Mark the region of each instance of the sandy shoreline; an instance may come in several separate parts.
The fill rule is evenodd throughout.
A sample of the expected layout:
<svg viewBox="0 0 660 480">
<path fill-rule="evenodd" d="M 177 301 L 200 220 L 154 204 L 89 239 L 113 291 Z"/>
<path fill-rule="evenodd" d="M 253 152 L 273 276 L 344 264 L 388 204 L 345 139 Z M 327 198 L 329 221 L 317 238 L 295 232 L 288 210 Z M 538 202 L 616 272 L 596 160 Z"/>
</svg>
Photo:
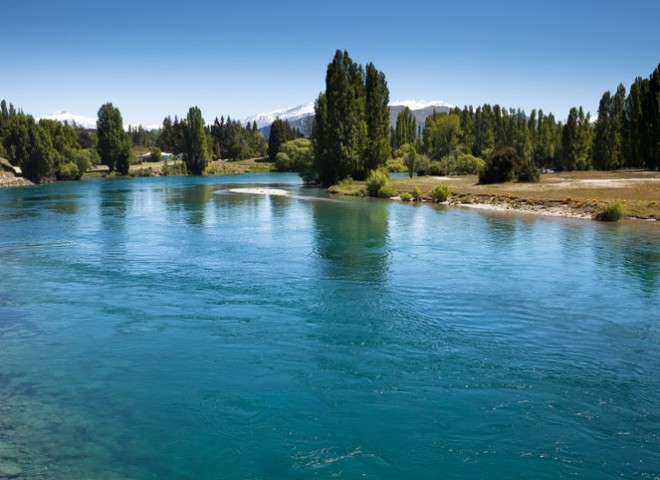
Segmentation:
<svg viewBox="0 0 660 480">
<path fill-rule="evenodd" d="M 5 188 L 26 186 L 33 185 L 33 183 L 21 177 L 16 177 L 12 174 L 6 172 L 0 171 L 0 188 Z"/>
<path fill-rule="evenodd" d="M 581 213 L 573 211 L 567 206 L 554 206 L 550 207 L 534 205 L 524 206 L 499 203 L 466 203 L 458 202 L 456 203 L 449 203 L 450 206 L 455 206 L 476 209 L 501 212 L 518 213 L 532 214 L 542 216 L 558 217 L 584 219 L 592 220 L 592 215 L 585 213 Z"/>
</svg>

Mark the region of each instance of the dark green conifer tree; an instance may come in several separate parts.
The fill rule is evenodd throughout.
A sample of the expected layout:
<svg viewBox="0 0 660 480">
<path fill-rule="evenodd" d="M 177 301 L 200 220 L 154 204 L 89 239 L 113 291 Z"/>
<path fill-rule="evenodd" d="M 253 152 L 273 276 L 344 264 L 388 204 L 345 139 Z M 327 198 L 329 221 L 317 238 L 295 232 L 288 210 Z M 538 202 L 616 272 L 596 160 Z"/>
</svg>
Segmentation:
<svg viewBox="0 0 660 480">
<path fill-rule="evenodd" d="M 316 102 L 316 115 L 313 136 L 315 159 L 313 164 L 317 181 L 324 184 L 331 184 L 349 176 L 359 180 L 365 178 L 366 174 L 363 154 L 367 141 L 367 125 L 365 115 L 366 94 L 364 82 L 364 71 L 361 66 L 353 62 L 346 51 L 337 50 L 334 58 L 328 66 L 326 76 L 326 89 Z"/>
<path fill-rule="evenodd" d="M 184 123 L 184 145 L 183 154 L 188 172 L 198 176 L 203 173 L 209 161 L 209 154 L 204 122 L 201 111 L 197 106 L 189 108 L 186 120 Z"/>
<path fill-rule="evenodd" d="M 646 167 L 653 170 L 660 170 L 660 63 L 650 76 L 644 102 L 644 116 L 647 134 L 646 149 L 645 155 L 646 157 Z"/>
<path fill-rule="evenodd" d="M 389 91 L 384 74 L 376 69 L 373 63 L 369 63 L 366 69 L 365 102 L 365 115 L 367 131 L 366 148 L 364 154 L 364 175 L 368 175 L 371 170 L 375 170 L 384 164 L 389 157 L 391 152 L 389 137 Z"/>
</svg>

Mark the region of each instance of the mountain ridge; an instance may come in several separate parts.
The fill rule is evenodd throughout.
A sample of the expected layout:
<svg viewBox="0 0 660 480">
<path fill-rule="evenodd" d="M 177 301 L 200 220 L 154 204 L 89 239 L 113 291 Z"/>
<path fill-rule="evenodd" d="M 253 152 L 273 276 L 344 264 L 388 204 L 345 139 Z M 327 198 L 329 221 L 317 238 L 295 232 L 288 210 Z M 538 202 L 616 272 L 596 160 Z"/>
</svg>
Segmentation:
<svg viewBox="0 0 660 480">
<path fill-rule="evenodd" d="M 260 113 L 239 120 L 244 126 L 256 122 L 258 128 L 267 139 L 269 137 L 270 127 L 276 118 L 286 120 L 295 128 L 299 129 L 306 137 L 310 137 L 312 124 L 311 119 L 314 114 L 314 103 L 306 103 L 269 112 Z M 410 99 L 406 100 L 395 101 L 390 103 L 390 126 L 396 125 L 396 118 L 399 112 L 407 107 L 411 109 L 418 125 L 423 128 L 427 116 L 434 112 L 432 111 L 448 113 L 454 106 L 444 101 L 436 100 L 431 101 Z"/>
<path fill-rule="evenodd" d="M 267 112 L 258 113 L 239 120 L 243 126 L 256 123 L 258 129 L 268 138 L 270 127 L 276 118 L 288 121 L 293 127 L 297 128 L 307 136 L 311 135 L 312 120 L 314 113 L 314 103 L 310 102 Z M 419 125 L 423 127 L 426 117 L 434 111 L 441 112 L 447 112 L 455 106 L 443 101 L 433 100 L 432 101 L 411 99 L 407 100 L 394 101 L 390 103 L 390 123 L 393 127 L 396 122 L 396 117 L 400 111 L 407 107 L 411 109 Z M 38 120 L 44 119 L 58 121 L 88 129 L 96 129 L 96 119 L 82 115 L 74 114 L 65 110 L 61 110 L 38 118 Z M 142 125 L 143 129 L 150 130 L 161 128 L 161 125 Z M 141 125 L 130 125 L 135 128 Z M 128 130 L 128 124 L 124 127 Z"/>
</svg>

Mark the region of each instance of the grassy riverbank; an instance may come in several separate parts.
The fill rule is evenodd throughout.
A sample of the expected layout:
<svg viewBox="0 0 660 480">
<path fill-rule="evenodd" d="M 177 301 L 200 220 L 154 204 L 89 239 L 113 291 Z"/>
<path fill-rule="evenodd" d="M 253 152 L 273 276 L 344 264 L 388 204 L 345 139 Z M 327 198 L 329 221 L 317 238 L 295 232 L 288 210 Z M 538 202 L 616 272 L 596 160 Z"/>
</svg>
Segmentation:
<svg viewBox="0 0 660 480">
<path fill-rule="evenodd" d="M 425 200 L 429 198 L 429 192 L 440 183 L 446 184 L 451 190 L 449 204 L 472 206 L 502 210 L 517 210 L 550 215 L 569 216 L 590 218 L 609 203 L 619 199 L 623 202 L 625 217 L 629 219 L 656 220 L 660 219 L 660 173 L 635 171 L 605 172 L 568 172 L 557 174 L 544 174 L 538 183 L 508 183 L 489 185 L 478 185 L 478 176 L 393 178 L 391 182 L 396 196 L 419 187 Z M 331 192 L 347 195 L 362 195 L 366 186 L 365 182 L 355 182 L 346 184 L 339 184 L 331 187 Z"/>
</svg>

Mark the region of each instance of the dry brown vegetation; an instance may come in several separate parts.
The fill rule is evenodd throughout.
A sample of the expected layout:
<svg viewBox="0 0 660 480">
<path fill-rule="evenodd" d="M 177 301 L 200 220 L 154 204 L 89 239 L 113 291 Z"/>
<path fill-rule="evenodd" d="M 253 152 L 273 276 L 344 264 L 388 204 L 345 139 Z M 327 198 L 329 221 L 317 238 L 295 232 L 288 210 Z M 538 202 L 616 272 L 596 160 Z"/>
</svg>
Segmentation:
<svg viewBox="0 0 660 480">
<path fill-rule="evenodd" d="M 405 192 L 411 192 L 415 186 L 419 187 L 425 198 L 429 198 L 430 191 L 439 183 L 445 183 L 451 190 L 450 204 L 488 204 L 510 209 L 550 213 L 560 215 L 591 217 L 612 201 L 619 199 L 623 202 L 625 215 L 627 219 L 660 220 L 660 172 L 623 171 L 619 172 L 592 172 L 568 172 L 556 174 L 544 174 L 538 183 L 507 183 L 487 185 L 479 185 L 477 176 L 400 178 L 391 180 L 396 195 Z M 332 192 L 352 195 L 359 194 L 364 182 L 354 182 L 346 189 L 333 187 Z"/>
</svg>

